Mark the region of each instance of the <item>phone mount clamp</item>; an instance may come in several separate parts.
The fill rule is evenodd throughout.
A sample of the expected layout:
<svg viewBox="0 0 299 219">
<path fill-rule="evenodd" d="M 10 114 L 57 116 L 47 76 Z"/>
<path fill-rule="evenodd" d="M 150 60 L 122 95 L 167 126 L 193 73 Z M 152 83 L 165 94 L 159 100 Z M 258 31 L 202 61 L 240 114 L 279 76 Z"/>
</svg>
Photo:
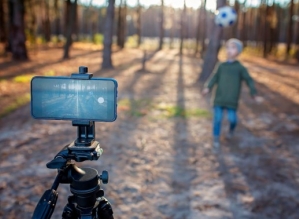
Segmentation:
<svg viewBox="0 0 299 219">
<path fill-rule="evenodd" d="M 58 197 L 57 189 L 60 183 L 65 184 L 70 184 L 70 190 L 73 195 L 68 197 L 68 202 L 63 211 L 62 218 L 65 219 L 77 219 L 81 218 L 88 219 L 113 219 L 113 213 L 111 205 L 108 200 L 104 197 L 104 192 L 100 187 L 100 181 L 104 184 L 108 184 L 108 172 L 104 170 L 99 177 L 97 169 L 91 168 L 79 168 L 71 161 L 82 162 L 88 160 L 98 160 L 104 151 L 100 146 L 99 142 L 95 140 L 95 125 L 94 121 L 76 120 L 71 122 L 73 126 L 77 126 L 77 139 L 70 144 L 65 146 L 46 166 L 50 169 L 57 169 L 58 173 L 51 188 L 44 193 L 36 207 L 32 219 L 50 219 L 52 214 L 54 211 Z M 88 80 L 92 78 L 93 74 L 88 72 L 88 68 L 82 65 L 79 69 L 79 73 L 72 73 L 71 78 L 83 80 Z"/>
</svg>

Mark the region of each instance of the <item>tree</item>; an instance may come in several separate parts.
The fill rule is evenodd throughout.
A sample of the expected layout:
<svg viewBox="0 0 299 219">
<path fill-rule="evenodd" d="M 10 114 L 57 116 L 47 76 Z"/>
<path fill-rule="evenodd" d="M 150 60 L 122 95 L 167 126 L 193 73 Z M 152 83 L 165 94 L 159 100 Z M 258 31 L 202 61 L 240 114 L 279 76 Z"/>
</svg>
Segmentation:
<svg viewBox="0 0 299 219">
<path fill-rule="evenodd" d="M 104 44 L 103 57 L 102 68 L 104 69 L 108 69 L 113 68 L 112 59 L 112 49 L 113 33 L 114 13 L 115 4 L 115 0 L 109 0 L 106 16 L 104 30 Z"/>
<path fill-rule="evenodd" d="M 28 9 L 27 15 L 29 12 L 29 16 L 27 18 L 27 27 L 28 35 L 27 35 L 29 42 L 35 44 L 36 40 L 36 29 L 37 23 L 36 8 L 34 2 L 34 0 L 27 0 L 28 6 L 27 5 Z"/>
<path fill-rule="evenodd" d="M 204 3 L 202 11 L 203 12 L 202 15 L 202 20 L 203 26 L 202 24 L 201 38 L 202 42 L 201 43 L 202 48 L 201 49 L 201 54 L 203 55 L 206 49 L 206 41 L 205 43 L 206 38 L 207 34 L 206 36 L 207 28 L 207 13 L 206 6 L 207 0 L 204 0 Z"/>
<path fill-rule="evenodd" d="M 257 27 L 256 20 L 257 20 L 256 17 L 255 12 L 256 14 L 256 10 L 255 8 L 251 6 L 249 9 L 249 19 L 247 20 L 248 24 L 247 29 L 247 34 L 249 38 L 249 39 L 253 41 L 256 35 L 256 25 Z"/>
<path fill-rule="evenodd" d="M 92 9 L 93 0 L 89 0 L 89 2 L 88 6 L 86 6 L 84 11 L 82 20 L 83 30 L 82 30 L 84 34 L 88 34 L 90 35 L 90 39 L 94 39 L 94 35 L 96 31 L 95 25 L 96 26 L 95 22 L 97 19 L 94 14 L 94 11 Z M 99 13 L 101 12 L 100 10 Z"/>
<path fill-rule="evenodd" d="M 137 0 L 137 19 L 136 26 L 137 42 L 137 43 L 138 48 L 141 44 L 141 7 L 140 0 Z"/>
<path fill-rule="evenodd" d="M 263 57 L 266 58 L 269 53 L 275 48 L 276 48 L 278 39 L 277 24 L 278 24 L 277 15 L 275 7 L 275 4 L 274 4 L 270 7 L 267 1 L 265 1 L 266 5 L 264 11 L 264 24 L 263 33 L 264 38 L 263 41 Z"/>
<path fill-rule="evenodd" d="M 264 12 L 263 15 L 264 13 L 263 20 L 263 32 L 264 30 L 263 37 L 263 57 L 266 58 L 269 51 L 268 52 L 269 35 L 269 26 L 268 22 L 269 14 L 269 7 L 268 2 L 269 1 L 265 0 Z"/>
<path fill-rule="evenodd" d="M 176 27 L 175 23 L 176 25 L 176 21 L 175 12 L 176 12 L 174 8 L 170 8 L 171 20 L 170 38 L 169 48 L 171 49 L 173 48 L 173 44 L 174 36 Z"/>
<path fill-rule="evenodd" d="M 122 25 L 121 38 L 121 42 L 120 47 L 123 48 L 125 47 L 126 37 L 127 31 L 127 27 L 126 29 L 127 25 L 127 2 L 128 1 L 124 0 L 124 8 L 122 16 L 123 18 Z"/>
<path fill-rule="evenodd" d="M 42 20 L 43 31 L 44 37 L 47 43 L 48 42 L 51 40 L 51 30 L 50 13 L 50 7 L 49 2 L 48 0 L 44 0 L 42 1 L 41 2 L 41 9 L 43 9 L 44 13 Z"/>
<path fill-rule="evenodd" d="M 64 52 L 63 59 L 68 59 L 69 57 L 69 52 L 72 42 L 72 35 L 75 24 L 76 10 L 77 0 L 74 0 L 73 4 L 71 1 L 72 0 L 67 0 L 66 3 L 67 12 L 66 15 L 67 16 L 66 23 L 67 24 L 66 27 L 67 27 L 66 32 L 66 41 L 64 47 Z"/>
<path fill-rule="evenodd" d="M 123 4 L 122 6 L 122 1 L 121 1 L 118 12 L 118 19 L 117 36 L 117 45 L 122 49 L 123 49 L 125 45 L 126 31 L 126 25 L 127 9 L 127 5 L 126 0 L 124 0 Z"/>
<path fill-rule="evenodd" d="M 213 24 L 213 30 L 211 35 L 209 39 L 210 39 L 206 54 L 205 56 L 201 74 L 199 78 L 199 82 L 205 82 L 209 77 L 213 71 L 218 59 L 218 54 L 221 44 L 222 35 L 223 31 L 221 27 L 217 26 L 214 21 Z M 226 2 L 226 0 L 217 0 L 217 8 L 225 6 Z"/>
<path fill-rule="evenodd" d="M 287 42 L 286 54 L 286 58 L 288 58 L 290 54 L 291 46 L 293 38 L 293 23 L 294 7 L 294 0 L 292 0 L 290 1 L 289 14 L 288 27 L 287 36 L 287 40 L 286 44 Z"/>
<path fill-rule="evenodd" d="M 184 6 L 181 16 L 180 34 L 180 48 L 179 52 L 181 56 L 183 53 L 183 48 L 184 40 L 186 33 L 186 0 L 184 0 Z"/>
<path fill-rule="evenodd" d="M 13 59 L 16 60 L 27 60 L 28 58 L 26 44 L 25 28 L 24 21 L 25 12 L 24 1 L 22 0 L 9 0 L 9 8 L 10 38 L 10 47 L 12 54 Z"/>
<path fill-rule="evenodd" d="M 72 30 L 72 34 L 76 35 L 75 36 L 75 41 L 78 41 L 79 39 L 79 27 L 78 12 L 78 6 L 77 2 L 74 4 L 73 5 L 74 9 L 73 7 L 74 12 L 72 13 L 74 13 L 73 18 L 74 16 L 74 26 Z"/>
<path fill-rule="evenodd" d="M 122 4 L 122 0 L 120 0 L 120 2 L 118 10 L 117 25 L 117 34 L 116 32 L 117 38 L 117 44 L 120 48 L 121 29 L 122 29 L 121 25 L 122 27 L 122 10 L 123 12 Z"/>
<path fill-rule="evenodd" d="M 197 27 L 195 39 L 196 42 L 194 54 L 196 56 L 198 52 L 198 51 L 200 36 L 202 25 L 201 18 L 202 20 L 202 7 L 201 5 L 198 9 L 198 14 L 197 18 L 198 16 L 197 23 Z"/>
<path fill-rule="evenodd" d="M 0 42 L 6 42 L 7 38 L 6 24 L 4 15 L 5 13 L 5 4 L 4 6 L 5 1 L 4 0 L 0 0 Z"/>
<path fill-rule="evenodd" d="M 207 0 L 205 0 L 201 2 L 203 3 L 200 8 L 199 6 L 198 13 L 197 27 L 196 36 L 196 42 L 195 51 L 194 55 L 196 56 L 198 52 L 199 42 L 200 44 L 200 38 L 202 39 L 202 43 L 201 43 L 202 48 L 201 49 L 203 53 L 205 48 L 206 29 L 206 4 Z"/>
<path fill-rule="evenodd" d="M 296 39 L 296 50 L 295 57 L 297 60 L 298 63 L 299 61 L 299 23 L 298 19 L 296 24 L 297 28 L 297 35 L 295 39 Z M 299 8 L 297 5 L 297 13 L 299 12 Z M 279 17 L 277 20 L 280 21 Z"/>
<path fill-rule="evenodd" d="M 277 3 L 276 5 L 274 0 L 274 3 L 270 9 L 269 18 L 269 34 L 270 38 L 269 47 L 269 52 L 276 51 L 277 51 L 277 47 L 279 38 L 278 25 L 278 19 L 277 8 L 276 10 Z"/>
<path fill-rule="evenodd" d="M 241 33 L 240 34 L 240 39 L 243 41 L 244 47 L 247 45 L 247 34 L 246 29 L 247 31 L 246 24 L 246 19 L 247 11 L 246 6 L 247 0 L 244 0 L 244 2 L 242 6 L 241 15 L 242 13 L 241 19 L 242 23 L 241 21 L 240 29 Z"/>
<path fill-rule="evenodd" d="M 239 17 L 240 19 L 240 4 L 238 0 L 235 0 L 234 6 L 234 10 L 235 9 L 238 16 L 238 18 L 235 24 L 232 29 L 233 33 L 233 37 L 239 38 L 240 34 L 239 21 L 240 21 Z"/>
<path fill-rule="evenodd" d="M 164 38 L 164 0 L 161 0 L 160 18 L 160 29 L 159 44 L 158 50 L 161 50 L 163 48 Z"/>
<path fill-rule="evenodd" d="M 58 38 L 61 33 L 60 22 L 60 18 L 59 5 L 58 0 L 54 0 L 54 11 L 55 17 L 54 21 L 55 27 L 55 34 Z"/>
<path fill-rule="evenodd" d="M 264 40 L 264 20 L 265 22 L 264 15 L 265 11 L 264 10 L 264 6 L 263 4 L 257 9 L 256 18 L 256 33 L 255 40 L 256 44 L 260 49 L 263 45 L 262 44 Z"/>
</svg>

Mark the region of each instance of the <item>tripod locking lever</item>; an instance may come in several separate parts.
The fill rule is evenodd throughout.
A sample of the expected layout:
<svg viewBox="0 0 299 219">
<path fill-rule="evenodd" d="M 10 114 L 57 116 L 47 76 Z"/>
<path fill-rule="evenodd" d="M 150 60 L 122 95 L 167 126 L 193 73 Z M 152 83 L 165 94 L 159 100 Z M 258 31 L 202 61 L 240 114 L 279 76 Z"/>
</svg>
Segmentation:
<svg viewBox="0 0 299 219">
<path fill-rule="evenodd" d="M 58 156 L 53 159 L 53 160 L 46 164 L 47 168 L 52 169 L 60 169 L 66 166 L 67 160 L 65 158 Z"/>
</svg>

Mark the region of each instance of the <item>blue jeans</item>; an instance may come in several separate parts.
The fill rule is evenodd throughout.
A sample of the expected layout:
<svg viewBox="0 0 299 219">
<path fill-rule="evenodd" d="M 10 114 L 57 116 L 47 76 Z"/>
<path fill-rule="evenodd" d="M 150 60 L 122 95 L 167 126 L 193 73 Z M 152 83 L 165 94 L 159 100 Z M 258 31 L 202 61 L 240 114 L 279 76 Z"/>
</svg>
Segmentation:
<svg viewBox="0 0 299 219">
<path fill-rule="evenodd" d="M 221 125 L 223 117 L 223 113 L 225 109 L 227 112 L 228 119 L 230 123 L 230 132 L 233 132 L 236 127 L 237 123 L 237 116 L 236 109 L 229 108 L 225 107 L 215 106 L 214 109 L 214 122 L 213 133 L 214 137 L 219 137 L 221 132 Z"/>
</svg>

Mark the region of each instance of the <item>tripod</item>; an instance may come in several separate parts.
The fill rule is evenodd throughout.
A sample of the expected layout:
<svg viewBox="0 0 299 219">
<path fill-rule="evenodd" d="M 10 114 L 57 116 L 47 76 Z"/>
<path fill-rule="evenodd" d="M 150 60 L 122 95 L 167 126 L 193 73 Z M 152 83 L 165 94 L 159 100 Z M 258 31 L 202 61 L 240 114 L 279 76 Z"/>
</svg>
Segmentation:
<svg viewBox="0 0 299 219">
<path fill-rule="evenodd" d="M 95 141 L 95 126 L 94 121 L 78 120 L 76 121 L 72 121 L 72 125 L 77 127 L 77 139 L 73 142 L 62 149 L 55 157 L 55 158 L 46 165 L 48 169 L 57 169 L 58 173 L 52 185 L 51 189 L 45 191 L 38 203 L 33 214 L 32 219 L 50 219 L 52 214 L 54 211 L 58 197 L 57 189 L 60 183 L 65 184 L 70 184 L 70 190 L 73 195 L 68 197 L 68 202 L 65 207 L 62 214 L 62 219 L 113 219 L 113 213 L 111 205 L 108 200 L 104 197 L 104 192 L 100 187 L 100 181 L 104 184 L 108 184 L 108 172 L 104 170 L 99 177 L 97 170 L 92 168 L 79 168 L 71 161 L 82 162 L 88 160 L 98 160 L 104 151 L 100 146 L 99 142 Z M 87 67 L 80 67 L 79 74 L 72 74 L 72 78 L 81 78 L 90 79 L 93 74 L 87 74 Z"/>
</svg>

